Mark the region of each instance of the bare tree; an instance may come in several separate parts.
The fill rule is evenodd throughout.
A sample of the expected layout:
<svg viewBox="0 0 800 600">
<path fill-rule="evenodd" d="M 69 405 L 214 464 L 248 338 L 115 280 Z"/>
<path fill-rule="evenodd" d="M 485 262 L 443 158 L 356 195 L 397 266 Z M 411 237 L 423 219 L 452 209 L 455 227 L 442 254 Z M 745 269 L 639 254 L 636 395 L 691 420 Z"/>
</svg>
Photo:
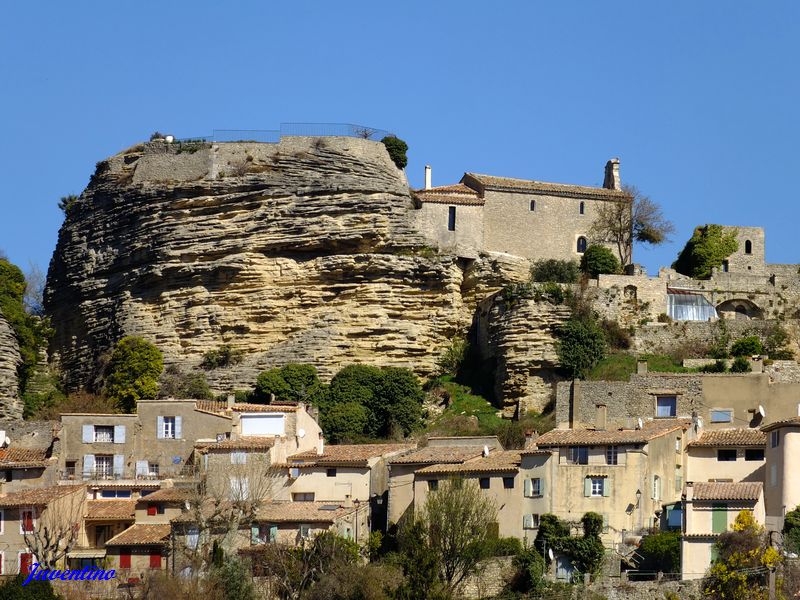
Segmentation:
<svg viewBox="0 0 800 600">
<path fill-rule="evenodd" d="M 661 207 L 654 201 L 633 186 L 623 186 L 623 190 L 630 198 L 630 202 L 604 202 L 600 204 L 596 218 L 589 233 L 593 241 L 615 244 L 620 262 L 624 266 L 632 261 L 633 242 L 638 242 L 657 245 L 669 240 L 668 236 L 675 231 L 673 223 L 664 217 Z"/>
<path fill-rule="evenodd" d="M 368 127 L 357 127 L 354 131 L 357 137 L 365 139 L 370 139 L 372 135 L 376 132 L 376 130 Z"/>
<path fill-rule="evenodd" d="M 55 569 L 57 565 L 78 542 L 81 521 L 83 517 L 86 498 L 86 490 L 82 487 L 77 490 L 55 499 L 41 509 L 41 513 L 34 521 L 32 529 L 23 533 L 25 543 L 43 568 Z"/>
<path fill-rule="evenodd" d="M 24 304 L 26 309 L 29 313 L 40 317 L 44 315 L 43 301 L 43 297 L 46 280 L 46 276 L 36 263 L 30 262 L 29 267 L 25 275 L 26 285 L 24 297 Z"/>
</svg>

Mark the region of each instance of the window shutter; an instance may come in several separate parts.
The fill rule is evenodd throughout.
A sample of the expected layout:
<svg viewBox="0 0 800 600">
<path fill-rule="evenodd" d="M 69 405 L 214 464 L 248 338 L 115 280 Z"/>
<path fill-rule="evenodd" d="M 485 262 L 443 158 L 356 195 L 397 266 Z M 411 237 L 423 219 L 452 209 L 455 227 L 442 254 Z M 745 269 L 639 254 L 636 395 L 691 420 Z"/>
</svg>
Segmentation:
<svg viewBox="0 0 800 600">
<path fill-rule="evenodd" d="M 245 500 L 250 499 L 249 490 L 249 481 L 247 477 L 240 478 L 241 494 L 241 499 Z"/>
<path fill-rule="evenodd" d="M 259 543 L 259 529 L 258 525 L 254 523 L 254 524 L 251 525 L 251 544 L 255 545 Z"/>
<path fill-rule="evenodd" d="M 525 514 L 523 518 L 523 528 L 526 529 L 532 529 L 533 527 L 533 521 L 532 514 Z"/>
<path fill-rule="evenodd" d="M 176 416 L 175 419 L 175 439 L 182 439 L 182 417 L 180 416 Z"/>
<path fill-rule="evenodd" d="M 607 512 L 602 514 L 603 522 L 603 530 L 604 532 L 608 530 L 609 524 L 609 520 Z"/>
<path fill-rule="evenodd" d="M 611 479 L 612 478 L 608 477 L 603 480 L 603 496 L 608 498 L 611 494 Z"/>
<path fill-rule="evenodd" d="M 543 478 L 539 478 L 539 495 L 544 497 L 545 493 L 545 481 L 547 481 Z"/>
<path fill-rule="evenodd" d="M 158 416 L 157 419 L 157 438 L 160 439 L 164 439 L 164 420 L 163 416 Z"/>
<path fill-rule="evenodd" d="M 198 545 L 199 541 L 199 529 L 196 527 L 190 527 L 187 533 L 186 544 L 188 548 L 192 549 L 196 549 Z"/>
<path fill-rule="evenodd" d="M 82 439 L 83 443 L 92 443 L 94 435 L 94 425 L 83 425 L 82 430 Z"/>
<path fill-rule="evenodd" d="M 278 536 L 278 526 L 276 525 L 271 525 L 269 531 L 269 541 L 272 542 L 277 542 Z"/>
<path fill-rule="evenodd" d="M 592 482 L 591 478 L 587 477 L 584 480 L 584 495 L 585 497 L 589 497 L 591 496 L 592 486 Z"/>
<path fill-rule="evenodd" d="M 122 476 L 124 469 L 124 455 L 120 454 L 114 455 L 113 462 L 113 472 L 115 476 Z"/>
<path fill-rule="evenodd" d="M 115 425 L 114 428 L 114 443 L 120 444 L 124 444 L 126 439 L 125 437 L 126 431 L 126 427 L 123 425 Z"/>
<path fill-rule="evenodd" d="M 146 476 L 148 473 L 148 461 L 144 460 L 136 461 L 136 473 L 137 477 L 142 476 Z"/>
<path fill-rule="evenodd" d="M 532 480 L 528 478 L 524 478 L 524 497 L 531 497 L 532 495 Z"/>
<path fill-rule="evenodd" d="M 88 454 L 90 455 L 84 455 L 83 466 L 83 472 L 85 476 L 89 476 L 94 470 L 94 466 L 95 462 L 94 459 L 94 455 Z"/>
</svg>

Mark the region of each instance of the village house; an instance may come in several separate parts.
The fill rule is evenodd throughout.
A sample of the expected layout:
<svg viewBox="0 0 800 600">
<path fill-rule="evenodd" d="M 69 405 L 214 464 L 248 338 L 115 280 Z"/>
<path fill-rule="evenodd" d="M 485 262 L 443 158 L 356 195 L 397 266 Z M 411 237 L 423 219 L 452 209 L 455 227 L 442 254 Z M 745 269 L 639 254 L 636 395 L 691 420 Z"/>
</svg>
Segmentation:
<svg viewBox="0 0 800 600">
<path fill-rule="evenodd" d="M 763 482 L 765 473 L 765 453 L 766 435 L 758 429 L 740 429 L 706 430 L 696 439 L 687 445 L 687 469 L 686 478 L 687 482 Z"/>
<path fill-rule="evenodd" d="M 766 510 L 766 527 L 769 532 L 782 532 L 785 514 L 800 506 L 800 434 L 800 417 L 793 417 L 783 420 L 774 422 L 761 428 L 766 435 L 766 470 L 764 478 L 764 491 Z"/>
</svg>

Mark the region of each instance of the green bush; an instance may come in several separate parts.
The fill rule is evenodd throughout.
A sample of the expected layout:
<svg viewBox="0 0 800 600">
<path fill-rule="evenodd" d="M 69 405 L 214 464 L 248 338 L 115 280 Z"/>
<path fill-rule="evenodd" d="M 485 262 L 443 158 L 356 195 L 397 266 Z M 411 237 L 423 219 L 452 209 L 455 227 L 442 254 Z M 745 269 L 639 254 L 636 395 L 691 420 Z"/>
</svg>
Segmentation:
<svg viewBox="0 0 800 600">
<path fill-rule="evenodd" d="M 795 354 L 787 347 L 791 340 L 790 336 L 784 327 L 779 323 L 772 326 L 767 333 L 764 345 L 764 350 L 772 360 L 793 360 Z"/>
<path fill-rule="evenodd" d="M 438 362 L 441 374 L 453 375 L 457 375 L 469 350 L 469 343 L 463 338 L 454 338 Z"/>
<path fill-rule="evenodd" d="M 228 557 L 222 562 L 221 566 L 213 568 L 210 573 L 211 585 L 227 600 L 255 600 L 256 595 L 250 570 L 247 567 L 241 560 L 235 557 Z"/>
<path fill-rule="evenodd" d="M 65 215 L 68 215 L 75 205 L 79 198 L 77 195 L 72 194 L 65 196 L 61 197 L 58 203 L 58 207 L 62 210 Z"/>
<path fill-rule="evenodd" d="M 164 371 L 159 382 L 159 396 L 177 398 L 209 400 L 214 398 L 204 373 L 185 373 L 176 365 L 170 365 Z"/>
<path fill-rule="evenodd" d="M 746 373 L 751 371 L 751 365 L 749 359 L 745 356 L 737 356 L 733 361 L 731 366 L 730 371 L 734 373 Z"/>
<path fill-rule="evenodd" d="M 723 373 L 727 371 L 727 366 L 724 360 L 718 359 L 713 364 L 705 365 L 700 367 L 699 371 L 705 373 Z"/>
<path fill-rule="evenodd" d="M 784 539 L 784 545 L 787 551 L 796 553 L 800 553 L 800 505 L 785 514 L 783 529 Z"/>
<path fill-rule="evenodd" d="M 407 166 L 408 161 L 407 157 L 408 145 L 402 140 L 394 136 L 386 136 L 381 141 L 385 146 L 392 160 L 398 168 L 403 169 Z"/>
<path fill-rule="evenodd" d="M 738 249 L 738 244 L 736 232 L 731 230 L 725 231 L 722 226 L 714 224 L 709 224 L 695 228 L 692 236 L 681 251 L 672 266 L 675 270 L 684 275 L 697 279 L 709 279 L 713 268 L 721 267 L 723 261 Z"/>
<path fill-rule="evenodd" d="M 280 368 L 276 368 L 263 372 L 258 376 L 254 390 L 251 395 L 251 401 L 258 403 L 268 403 L 272 393 L 278 401 L 305 402 L 317 405 L 321 403 L 325 393 L 324 386 L 320 381 L 315 366 L 307 364 L 297 364 L 291 363 Z"/>
<path fill-rule="evenodd" d="M 591 245 L 586 250 L 581 258 L 580 269 L 594 279 L 600 274 L 615 274 L 620 272 L 620 264 L 618 259 L 611 250 L 604 246 L 600 245 Z"/>
<path fill-rule="evenodd" d="M 606 339 L 603 331 L 594 320 L 579 320 L 573 318 L 564 323 L 557 331 L 556 349 L 561 367 L 573 378 L 582 378 L 605 356 L 606 348 Z"/>
<path fill-rule="evenodd" d="M 609 347 L 616 349 L 625 350 L 630 348 L 632 344 L 632 337 L 630 331 L 621 327 L 617 321 L 604 319 L 599 324 L 604 333 L 606 341 Z"/>
<path fill-rule="evenodd" d="M 734 342 L 730 352 L 733 357 L 747 356 L 751 356 L 763 354 L 764 350 L 761 341 L 758 336 L 749 336 L 738 339 Z"/>
<path fill-rule="evenodd" d="M 486 548 L 486 556 L 514 556 L 520 554 L 523 550 L 522 544 L 519 538 L 513 537 L 498 537 L 487 541 Z"/>
<path fill-rule="evenodd" d="M 639 566 L 639 570 L 647 572 L 655 572 L 674 573 L 680 571 L 680 532 L 676 531 L 661 532 L 648 535 L 643 538 L 637 551 L 643 559 Z"/>
<path fill-rule="evenodd" d="M 370 414 L 367 408 L 358 402 L 344 402 L 333 406 L 321 415 L 320 423 L 329 441 L 333 443 L 350 442 L 358 441 L 364 434 L 370 419 Z"/>
<path fill-rule="evenodd" d="M 534 597 L 539 597 L 544 587 L 545 582 L 544 577 L 546 570 L 545 562 L 541 554 L 532 546 L 526 546 L 523 550 L 516 555 L 514 559 L 514 565 L 516 569 L 516 573 L 512 581 L 511 587 L 515 591 L 530 594 Z"/>
<path fill-rule="evenodd" d="M 121 339 L 115 346 L 108 366 L 105 384 L 105 390 L 108 397 L 120 405 L 125 412 L 135 412 L 136 404 L 140 399 L 147 399 L 156 398 L 158 391 L 158 381 L 163 369 L 163 357 L 161 351 L 150 342 L 140 337 L 130 336 Z"/>
<path fill-rule="evenodd" d="M 546 259 L 548 260 L 539 260 L 534 263 L 531 269 L 531 281 L 538 282 L 574 283 L 578 281 L 579 275 L 579 266 L 576 261 L 570 260 Z"/>
<path fill-rule="evenodd" d="M 8 578 L 0 588 L 0 600 L 59 600 L 60 598 L 53 589 L 50 581 L 31 580 L 27 585 L 22 585 L 27 577 L 21 574 Z"/>
<path fill-rule="evenodd" d="M 243 359 L 243 351 L 239 349 L 233 349 L 230 345 L 226 344 L 217 349 L 213 349 L 206 352 L 203 356 L 201 367 L 207 370 L 223 367 L 231 366 L 240 363 Z"/>
</svg>

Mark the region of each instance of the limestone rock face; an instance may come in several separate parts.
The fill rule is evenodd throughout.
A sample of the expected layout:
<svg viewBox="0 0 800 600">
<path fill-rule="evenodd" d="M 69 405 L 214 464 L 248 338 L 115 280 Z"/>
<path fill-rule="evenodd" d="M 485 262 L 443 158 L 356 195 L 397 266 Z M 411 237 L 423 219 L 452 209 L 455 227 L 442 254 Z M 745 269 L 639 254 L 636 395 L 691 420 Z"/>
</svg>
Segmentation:
<svg viewBox="0 0 800 600">
<path fill-rule="evenodd" d="M 411 367 L 422 376 L 433 372 L 438 356 L 454 336 L 469 329 L 477 300 L 527 269 L 506 258 L 486 257 L 471 261 L 431 253 L 413 227 L 413 203 L 404 174 L 393 165 L 382 144 L 353 138 L 285 138 L 278 144 L 237 143 L 172 145 L 153 143 L 133 148 L 98 164 L 98 171 L 65 220 L 49 270 L 45 303 L 56 331 L 50 351 L 60 361 L 70 388 L 91 383 L 102 357 L 123 335 L 139 335 L 155 343 L 165 353 L 165 363 L 197 368 L 206 352 L 227 343 L 245 353 L 241 364 L 208 372 L 209 382 L 216 391 L 250 387 L 259 371 L 291 362 L 313 362 L 327 378 L 343 365 L 356 362 Z M 493 277 L 472 277 L 477 273 L 494 273 Z"/>
<path fill-rule="evenodd" d="M 13 330 L 0 312 L 0 419 L 22 419 L 22 404 L 18 396 L 18 388 L 19 384 L 17 370 L 22 361 L 17 340 Z"/>
<path fill-rule="evenodd" d="M 484 354 L 496 360 L 495 395 L 501 400 L 505 417 L 513 417 L 518 409 L 520 413 L 530 410 L 540 412 L 554 396 L 554 385 L 562 379 L 556 373 L 558 361 L 555 349 L 555 329 L 572 315 L 568 306 L 554 305 L 544 300 L 520 299 L 511 307 L 497 296 L 486 301 L 482 307 L 481 317 L 484 322 L 485 340 L 481 346 Z"/>
</svg>

